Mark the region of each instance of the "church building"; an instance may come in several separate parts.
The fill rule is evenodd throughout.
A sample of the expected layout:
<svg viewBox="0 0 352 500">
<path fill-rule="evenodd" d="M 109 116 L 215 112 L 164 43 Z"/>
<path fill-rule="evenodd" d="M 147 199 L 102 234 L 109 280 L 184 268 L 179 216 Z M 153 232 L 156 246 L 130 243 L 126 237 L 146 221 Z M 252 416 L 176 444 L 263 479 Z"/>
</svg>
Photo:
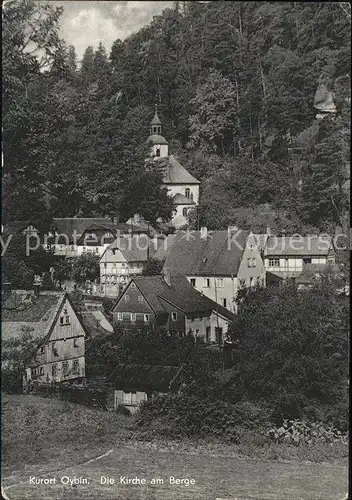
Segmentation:
<svg viewBox="0 0 352 500">
<path fill-rule="evenodd" d="M 150 135 L 147 141 L 151 146 L 151 155 L 154 161 L 158 163 L 162 169 L 163 173 L 163 184 L 168 190 L 169 195 L 172 197 L 175 209 L 172 220 L 172 224 L 177 228 L 184 226 L 188 223 L 188 215 L 190 210 L 197 207 L 199 200 L 199 188 L 200 182 L 187 171 L 180 163 L 175 156 L 169 153 L 168 141 L 162 136 L 162 123 L 158 116 L 156 107 L 154 117 L 150 124 Z"/>
</svg>

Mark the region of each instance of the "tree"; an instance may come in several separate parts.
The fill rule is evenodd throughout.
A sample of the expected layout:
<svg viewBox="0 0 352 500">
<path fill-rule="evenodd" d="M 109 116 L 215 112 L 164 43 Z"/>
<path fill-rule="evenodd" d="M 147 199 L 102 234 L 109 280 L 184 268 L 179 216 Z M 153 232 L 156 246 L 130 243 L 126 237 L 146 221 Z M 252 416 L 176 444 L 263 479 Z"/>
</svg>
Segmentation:
<svg viewBox="0 0 352 500">
<path fill-rule="evenodd" d="M 236 102 L 235 97 L 235 89 L 231 82 L 217 71 L 213 70 L 209 74 L 204 83 L 197 87 L 196 95 L 191 102 L 194 111 L 192 115 L 189 119 L 191 136 L 190 137 L 190 146 L 194 148 L 204 148 L 224 155 L 227 151 L 231 150 L 232 142 L 235 131 Z"/>
<path fill-rule="evenodd" d="M 147 276 L 160 275 L 164 264 L 164 260 L 159 260 L 154 258 L 150 258 L 146 263 L 143 268 L 143 270 L 142 275 Z"/>
<path fill-rule="evenodd" d="M 22 234 L 11 235 L 11 239 L 7 247 L 2 260 L 2 267 L 3 277 L 11 282 L 12 288 L 27 289 L 31 289 L 33 285 L 34 274 L 42 274 L 42 273 L 49 270 L 53 263 L 54 258 L 53 253 L 44 249 L 41 245 L 36 249 L 30 250 L 37 241 L 27 237 Z"/>
<path fill-rule="evenodd" d="M 6 339 L 2 341 L 1 362 L 2 360 L 2 389 L 6 392 L 22 392 L 22 378 L 27 367 L 36 352 L 39 340 L 33 336 L 33 332 L 31 328 L 23 327 L 21 336 L 17 338 Z"/>
<path fill-rule="evenodd" d="M 94 51 L 92 46 L 88 46 L 83 55 L 80 71 L 80 75 L 82 79 L 83 85 L 88 86 L 90 82 L 91 83 L 93 79 L 94 69 Z"/>
<path fill-rule="evenodd" d="M 72 258 L 72 271 L 71 275 L 73 280 L 80 285 L 83 285 L 87 281 L 93 281 L 99 278 L 100 274 L 99 261 L 99 257 L 93 254 L 87 253 L 82 255 L 78 257 Z"/>
<path fill-rule="evenodd" d="M 254 401 L 267 400 L 275 410 L 276 416 L 281 418 L 302 417 L 308 409 L 315 408 L 317 413 L 321 408 L 330 409 L 345 399 L 347 392 L 347 360 L 348 332 L 347 297 L 340 296 L 329 277 L 325 276 L 310 289 L 301 292 L 293 285 L 254 290 L 247 292 L 242 299 L 242 312 L 238 319 L 235 329 L 235 334 L 239 340 L 241 360 L 238 370 L 238 374 L 244 387 L 244 397 Z"/>
<path fill-rule="evenodd" d="M 77 70 L 77 58 L 74 46 L 70 45 L 69 47 L 68 54 L 68 64 L 70 68 L 73 72 L 76 72 Z"/>
<path fill-rule="evenodd" d="M 3 20 L 3 124 L 5 139 L 3 144 L 4 148 L 4 176 L 5 180 L 4 205 L 7 220 L 24 219 L 30 210 L 34 217 L 39 217 L 43 212 L 43 192 L 36 164 L 32 160 L 31 154 L 35 149 L 37 145 L 31 122 L 30 101 L 32 97 L 32 89 L 37 87 L 38 82 L 46 80 L 48 72 L 57 60 L 61 59 L 64 51 L 64 45 L 58 34 L 58 24 L 62 9 L 32 1 L 8 1 L 4 6 Z"/>
</svg>

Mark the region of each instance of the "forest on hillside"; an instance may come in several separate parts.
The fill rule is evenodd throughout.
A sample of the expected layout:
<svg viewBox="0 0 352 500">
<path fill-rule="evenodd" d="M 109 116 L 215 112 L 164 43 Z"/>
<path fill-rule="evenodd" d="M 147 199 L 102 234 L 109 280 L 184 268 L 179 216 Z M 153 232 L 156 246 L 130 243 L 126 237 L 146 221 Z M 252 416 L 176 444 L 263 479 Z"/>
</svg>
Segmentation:
<svg viewBox="0 0 352 500">
<path fill-rule="evenodd" d="M 156 102 L 170 150 L 188 170 L 201 181 L 200 205 L 192 223 L 215 229 L 225 228 L 230 224 L 262 230 L 269 226 L 275 231 L 305 232 L 317 229 L 331 231 L 345 224 L 349 213 L 348 173 L 350 132 L 350 5 L 345 2 L 175 2 L 173 9 L 166 9 L 149 24 L 123 41 L 115 40 L 109 54 L 101 43 L 97 49 L 88 46 L 79 64 L 73 47 L 66 45 L 59 35 L 60 8 L 29 0 L 9 0 L 3 8 L 3 222 L 27 219 L 30 214 L 43 228 L 52 217 L 94 216 L 115 215 L 123 220 L 137 211 L 151 221 L 170 216 L 170 199 L 161 187 L 161 173 L 145 167 L 146 141 Z M 317 121 L 313 98 L 320 84 L 333 93 L 337 112 Z"/>
</svg>

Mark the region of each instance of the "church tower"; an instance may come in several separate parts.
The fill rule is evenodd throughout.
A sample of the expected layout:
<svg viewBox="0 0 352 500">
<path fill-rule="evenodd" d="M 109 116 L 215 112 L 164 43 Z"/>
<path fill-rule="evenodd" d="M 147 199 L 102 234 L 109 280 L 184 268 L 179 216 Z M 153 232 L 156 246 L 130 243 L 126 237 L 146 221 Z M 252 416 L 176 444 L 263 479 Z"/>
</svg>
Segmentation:
<svg viewBox="0 0 352 500">
<path fill-rule="evenodd" d="M 155 113 L 153 118 L 150 123 L 150 135 L 147 140 L 150 147 L 150 154 L 156 164 L 159 163 L 163 173 L 163 178 L 162 182 L 163 186 L 167 188 L 168 193 L 172 198 L 174 209 L 174 213 L 172 219 L 172 223 L 176 229 L 188 225 L 188 217 L 190 210 L 195 210 L 198 204 L 199 196 L 199 188 L 200 182 L 195 178 L 185 169 L 174 155 L 169 153 L 168 143 L 162 134 L 162 123 L 157 113 L 157 105 L 155 105 Z"/>
<path fill-rule="evenodd" d="M 155 105 L 155 114 L 153 118 L 150 123 L 150 135 L 147 141 L 151 146 L 151 154 L 154 159 L 165 157 L 167 157 L 169 153 L 168 150 L 168 144 L 167 140 L 163 137 L 162 132 L 162 123 L 157 113 L 157 105 Z"/>
</svg>

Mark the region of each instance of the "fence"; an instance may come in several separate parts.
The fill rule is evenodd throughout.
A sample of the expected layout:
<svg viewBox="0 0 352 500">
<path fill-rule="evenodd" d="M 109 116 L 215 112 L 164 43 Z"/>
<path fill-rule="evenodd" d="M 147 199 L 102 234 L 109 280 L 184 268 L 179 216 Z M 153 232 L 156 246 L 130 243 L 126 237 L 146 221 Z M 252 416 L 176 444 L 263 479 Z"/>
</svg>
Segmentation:
<svg viewBox="0 0 352 500">
<path fill-rule="evenodd" d="M 42 385 L 36 384 L 33 388 L 32 393 L 45 397 L 52 397 L 60 399 L 106 411 L 109 410 L 106 403 L 107 397 L 106 391 L 99 389 L 93 389 L 86 387 L 55 385 Z"/>
</svg>

